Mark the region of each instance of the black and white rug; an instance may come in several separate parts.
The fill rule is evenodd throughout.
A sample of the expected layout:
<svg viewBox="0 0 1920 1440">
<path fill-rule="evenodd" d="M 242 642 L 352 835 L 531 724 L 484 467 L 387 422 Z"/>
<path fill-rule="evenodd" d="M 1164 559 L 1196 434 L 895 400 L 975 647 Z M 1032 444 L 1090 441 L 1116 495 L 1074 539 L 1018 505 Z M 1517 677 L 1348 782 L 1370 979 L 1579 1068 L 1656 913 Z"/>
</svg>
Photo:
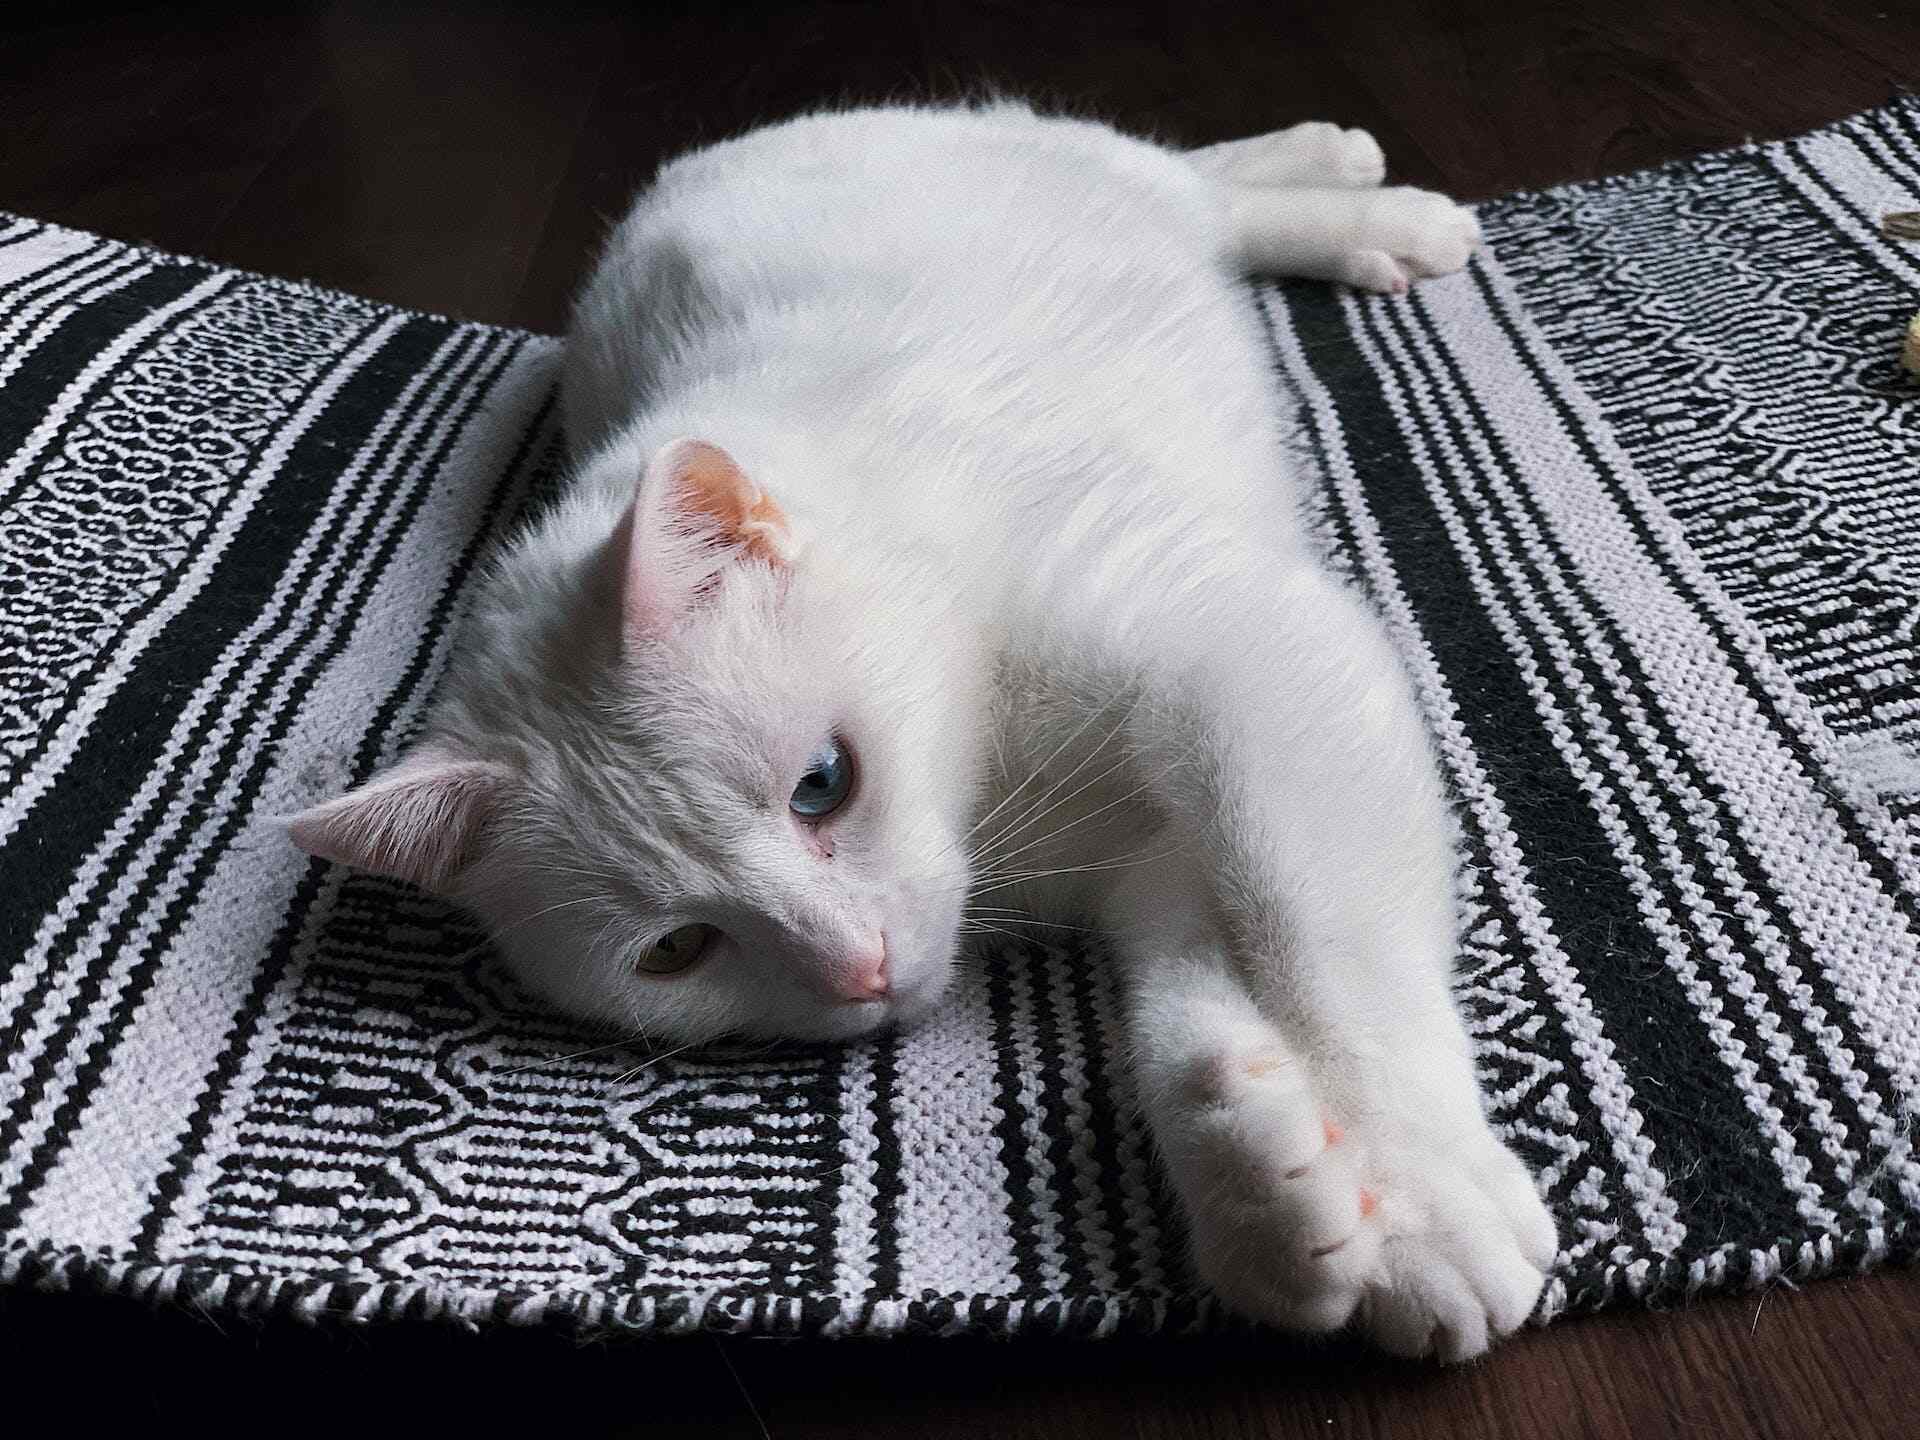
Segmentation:
<svg viewBox="0 0 1920 1440">
<path fill-rule="evenodd" d="M 340 294 L 215 268 L 26 220 L 0 219 L 0 1275 L 13 1282 L 119 1291 L 222 1311 L 371 1320 L 404 1315 L 631 1330 L 1130 1332 L 1220 1323 L 1194 1290 L 1140 1124 L 1113 1101 L 1115 990 L 1097 961 L 1066 949 L 1001 954 L 928 1029 L 847 1049 L 661 1055 L 582 1032 L 515 991 L 467 920 L 414 892 L 297 855 L 268 821 L 367 774 L 407 736 L 435 682 L 479 559 L 559 472 L 554 340 L 405 313 Z M 1461 798 L 1477 882 L 1459 979 L 1500 1123 L 1538 1166 L 1567 1244 L 1540 1316 L 1853 1269 L 1914 1254 L 1920 1192 L 1909 1110 L 1920 1083 L 1920 387 L 1897 369 L 1900 331 L 1920 302 L 1920 248 L 1880 237 L 1881 211 L 1920 208 L 1920 106 L 1904 103 L 1807 138 L 1487 206 L 1491 249 L 1466 274 L 1387 300 L 1298 285 L 1255 292 L 1324 489 L 1324 528 L 1405 647 Z"/>
</svg>

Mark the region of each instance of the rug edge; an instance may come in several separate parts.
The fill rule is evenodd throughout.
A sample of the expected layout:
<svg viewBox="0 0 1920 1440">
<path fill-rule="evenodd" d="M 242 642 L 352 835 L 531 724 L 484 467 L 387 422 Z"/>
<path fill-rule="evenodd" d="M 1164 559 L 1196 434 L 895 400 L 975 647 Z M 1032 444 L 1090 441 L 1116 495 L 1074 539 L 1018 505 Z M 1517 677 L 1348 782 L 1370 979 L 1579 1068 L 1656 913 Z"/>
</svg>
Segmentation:
<svg viewBox="0 0 1920 1440">
<path fill-rule="evenodd" d="M 589 1289 L 488 1287 L 445 1281 L 358 1280 L 314 1275 L 245 1275 L 214 1261 L 148 1261 L 17 1241 L 0 1256 L 0 1286 L 43 1293 L 116 1295 L 165 1309 L 330 1328 L 382 1323 L 436 1323 L 475 1332 L 485 1327 L 550 1325 L 588 1339 L 754 1334 L 778 1338 L 924 1338 L 1041 1336 L 1074 1339 L 1257 1333 L 1263 1328 L 1225 1311 L 1211 1296 L 945 1297 L 936 1295 L 872 1297 L 856 1301 L 825 1295 L 621 1294 Z M 1572 1290 L 1554 1275 L 1528 1324 L 1542 1328 L 1560 1319 L 1634 1304 L 1648 1310 L 1848 1274 L 1920 1264 L 1920 1222 L 1903 1219 L 1888 1231 L 1874 1226 L 1802 1241 L 1784 1237 L 1768 1248 L 1742 1250 L 1736 1245 L 1607 1267 L 1597 1278 Z"/>
</svg>

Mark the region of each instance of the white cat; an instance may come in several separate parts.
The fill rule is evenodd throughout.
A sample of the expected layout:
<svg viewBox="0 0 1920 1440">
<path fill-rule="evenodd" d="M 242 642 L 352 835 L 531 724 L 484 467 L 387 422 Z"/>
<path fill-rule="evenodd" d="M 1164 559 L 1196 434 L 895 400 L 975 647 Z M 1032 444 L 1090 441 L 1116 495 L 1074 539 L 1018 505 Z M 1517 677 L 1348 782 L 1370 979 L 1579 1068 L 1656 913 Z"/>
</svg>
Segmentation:
<svg viewBox="0 0 1920 1440">
<path fill-rule="evenodd" d="M 1442 782 L 1402 669 L 1371 612 L 1323 571 L 1304 529 L 1267 356 L 1237 271 L 1257 268 L 1389 290 L 1464 265 L 1479 236 L 1471 215 L 1436 194 L 1389 188 L 1372 138 L 1322 123 L 1182 154 L 1088 123 L 995 106 L 817 114 L 694 153 L 668 166 L 614 235 L 578 306 L 562 391 L 578 477 L 488 577 L 423 740 L 393 771 L 294 820 L 293 837 L 313 853 L 415 881 L 477 910 L 522 978 L 571 1010 L 680 1042 L 722 1034 L 846 1038 L 927 1013 L 949 981 L 965 931 L 1018 915 L 1103 929 L 1124 972 L 1140 1099 L 1189 1217 L 1198 1270 L 1241 1312 L 1304 1331 L 1356 1323 L 1388 1349 L 1460 1360 L 1526 1319 L 1557 1249 L 1553 1225 L 1522 1165 L 1488 1129 L 1448 979 L 1455 944 L 1454 855 Z"/>
</svg>

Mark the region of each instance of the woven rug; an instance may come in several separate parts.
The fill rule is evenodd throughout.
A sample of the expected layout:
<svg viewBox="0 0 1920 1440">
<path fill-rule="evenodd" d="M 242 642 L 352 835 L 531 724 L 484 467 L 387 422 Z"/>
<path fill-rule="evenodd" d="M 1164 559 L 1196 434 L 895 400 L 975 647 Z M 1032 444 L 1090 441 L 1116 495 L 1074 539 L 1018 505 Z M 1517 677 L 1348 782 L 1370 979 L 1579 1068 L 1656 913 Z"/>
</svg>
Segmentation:
<svg viewBox="0 0 1920 1440">
<path fill-rule="evenodd" d="M 124 1292 L 220 1313 L 558 1323 L 595 1331 L 1127 1333 L 1227 1323 L 1194 1288 L 1145 1134 L 1120 1097 L 1114 982 L 1095 954 L 1041 947 L 997 951 L 933 1024 L 849 1048 L 649 1053 L 573 1026 L 514 988 L 469 920 L 422 894 L 296 854 L 270 821 L 371 773 L 416 725 L 488 547 L 559 480 L 554 340 L 419 315 L 13 218 L 0 228 L 0 1219 L 9 1282 Z M 1805 138 L 1487 206 L 1490 249 L 1467 273 L 1385 300 L 1303 284 L 1249 291 L 1265 317 L 1337 562 L 1375 597 L 1409 659 L 1458 794 L 1473 866 L 1459 980 L 1497 1122 L 1539 1169 L 1567 1247 L 1538 1314 L 1647 1303 L 1912 1256 L 1920 1194 L 1908 1109 L 1920 1080 L 1920 688 L 1920 388 L 1896 367 L 1900 330 L 1920 302 L 1920 250 L 1878 234 L 1882 210 L 1920 208 L 1920 107 L 1904 103 Z"/>
</svg>

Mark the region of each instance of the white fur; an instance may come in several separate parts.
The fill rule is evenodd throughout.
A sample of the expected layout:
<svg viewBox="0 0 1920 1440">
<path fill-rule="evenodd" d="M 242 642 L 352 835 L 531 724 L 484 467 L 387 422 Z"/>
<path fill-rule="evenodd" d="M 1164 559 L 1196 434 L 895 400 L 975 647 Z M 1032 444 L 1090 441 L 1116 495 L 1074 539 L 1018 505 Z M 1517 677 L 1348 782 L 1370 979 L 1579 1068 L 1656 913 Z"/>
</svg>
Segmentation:
<svg viewBox="0 0 1920 1440">
<path fill-rule="evenodd" d="M 517 776 L 454 852 L 475 855 L 448 888 L 490 920 L 512 965 L 561 1004 L 678 1042 L 726 1032 L 836 1038 L 922 1015 L 939 1000 L 969 925 L 1002 923 L 1001 906 L 1051 924 L 1099 923 L 1125 966 L 1142 1101 L 1191 1217 L 1199 1270 L 1239 1309 L 1308 1330 L 1358 1321 L 1390 1349 L 1462 1358 L 1525 1319 L 1555 1251 L 1553 1228 L 1521 1166 L 1488 1131 L 1447 981 L 1455 937 L 1452 843 L 1441 783 L 1404 675 L 1371 613 L 1323 572 L 1305 535 L 1264 350 L 1235 272 L 1245 264 L 1390 288 L 1464 264 L 1478 235 L 1470 215 L 1435 195 L 1380 188 L 1379 148 L 1364 133 L 1316 125 L 1184 155 L 1089 124 L 1000 105 L 979 109 L 886 109 L 804 117 L 672 163 L 616 231 L 578 306 L 564 385 L 565 420 L 582 462 L 572 492 L 498 564 L 431 726 L 430 745 Z M 717 581 L 654 630 L 622 628 L 616 531 L 652 458 L 685 436 L 720 445 L 788 514 L 794 550 L 784 567 L 717 551 Z M 844 734 L 860 767 L 854 799 L 817 833 L 797 824 L 784 803 L 815 744 Z M 676 977 L 635 974 L 631 958 L 664 930 L 697 920 L 725 933 L 705 962 Z M 822 982 L 878 928 L 885 933 L 893 992 L 851 1004 Z"/>
</svg>

